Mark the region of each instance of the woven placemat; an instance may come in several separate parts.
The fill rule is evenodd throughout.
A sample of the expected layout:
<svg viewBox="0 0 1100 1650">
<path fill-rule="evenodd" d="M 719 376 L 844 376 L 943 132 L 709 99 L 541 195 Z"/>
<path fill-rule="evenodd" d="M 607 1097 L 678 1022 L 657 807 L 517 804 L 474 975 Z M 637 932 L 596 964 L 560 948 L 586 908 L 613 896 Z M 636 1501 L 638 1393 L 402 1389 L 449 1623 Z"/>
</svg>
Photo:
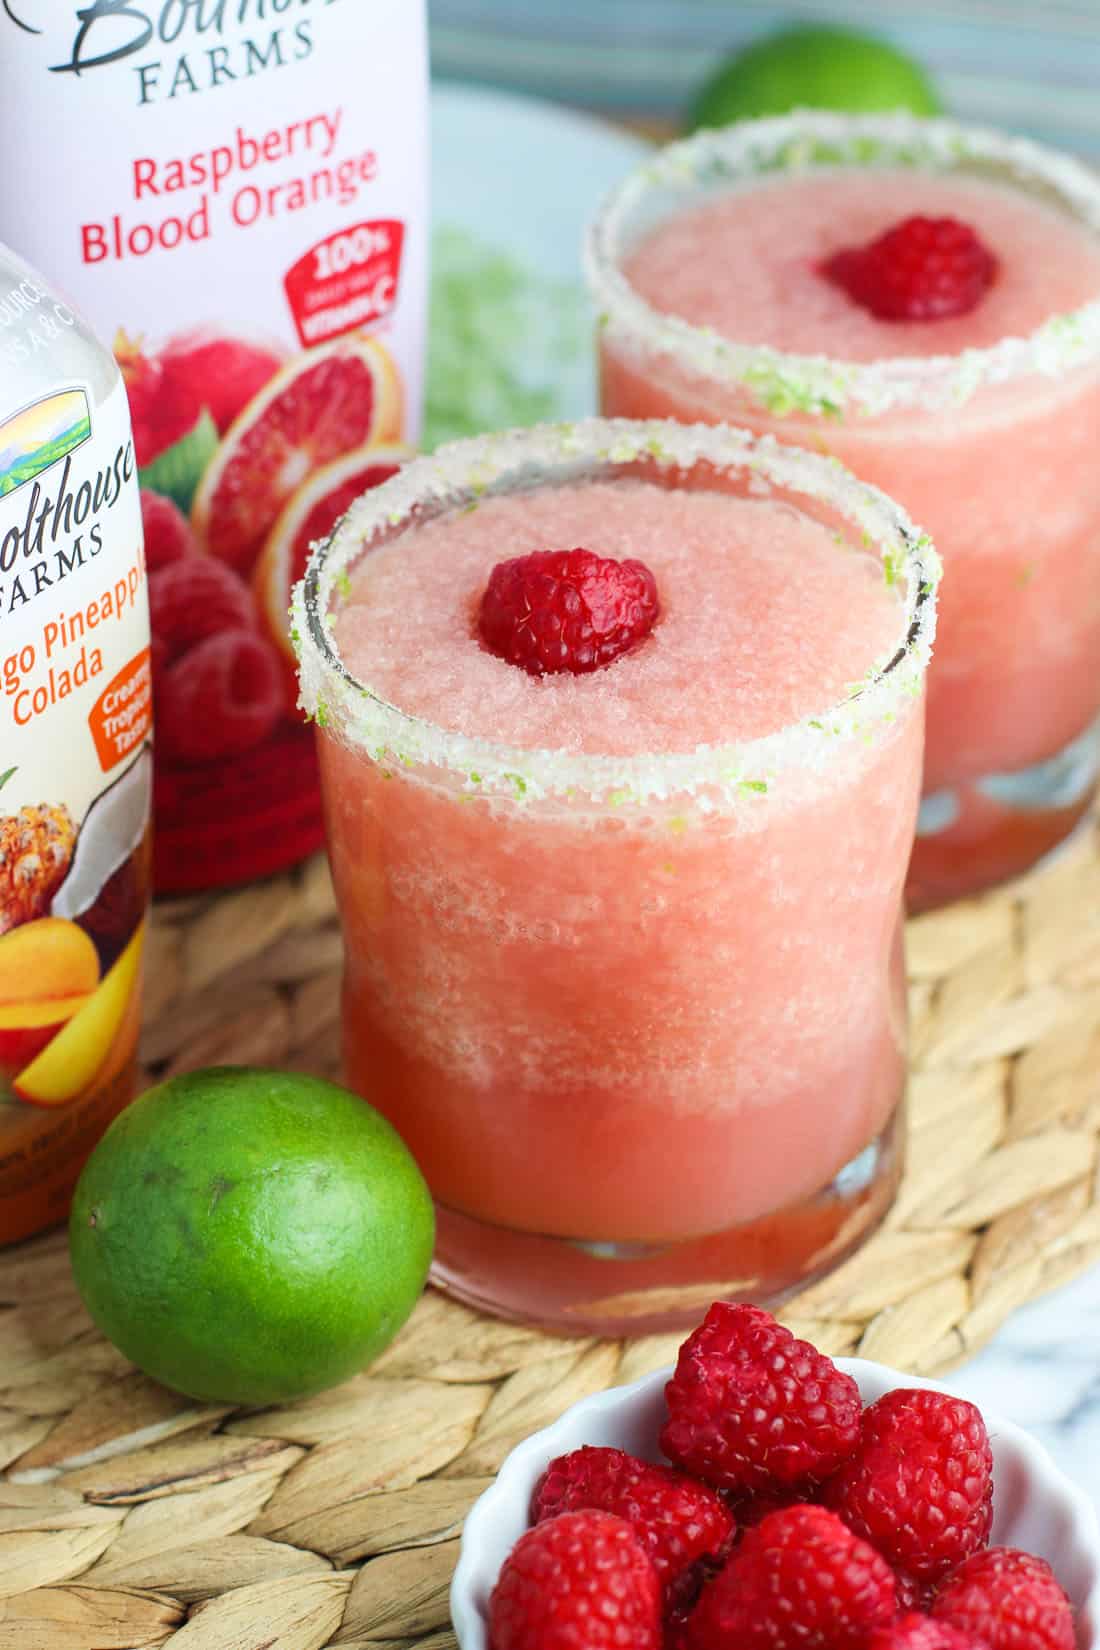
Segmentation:
<svg viewBox="0 0 1100 1650">
<path fill-rule="evenodd" d="M 670 1361 L 675 1335 L 626 1342 L 564 1340 L 483 1318 L 429 1291 L 403 1333 L 366 1375 L 298 1405 L 249 1413 L 188 1402 L 142 1377 L 94 1331 L 73 1291 L 62 1233 L 0 1255 L 0 1650 L 307 1650 L 453 1647 L 445 1601 L 464 1512 L 514 1443 L 580 1397 Z M 851 1263 L 789 1304 L 784 1319 L 832 1354 L 857 1352 L 919 1373 L 941 1370 L 981 1347 L 1013 1309 L 1100 1258 L 1100 833 L 1091 828 L 1047 870 L 1009 889 L 909 924 L 913 1066 L 909 1169 L 890 1222 Z M 143 1060 L 150 1077 L 219 1061 L 264 1063 L 334 1075 L 338 1068 L 339 943 L 328 872 L 318 860 L 293 875 L 231 895 L 162 905 L 152 936 Z"/>
</svg>

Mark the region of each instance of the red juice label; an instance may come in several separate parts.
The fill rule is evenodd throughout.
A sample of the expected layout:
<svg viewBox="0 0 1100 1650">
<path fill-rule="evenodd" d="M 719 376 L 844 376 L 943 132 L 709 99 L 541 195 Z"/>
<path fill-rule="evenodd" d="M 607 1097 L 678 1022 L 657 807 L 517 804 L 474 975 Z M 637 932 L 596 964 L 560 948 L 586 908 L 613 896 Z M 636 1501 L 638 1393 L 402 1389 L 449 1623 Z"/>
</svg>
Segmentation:
<svg viewBox="0 0 1100 1650">
<path fill-rule="evenodd" d="M 0 216 L 7 240 L 72 295 L 115 352 L 128 389 L 143 499 L 153 636 L 150 662 L 156 708 L 156 887 L 176 892 L 236 882 L 283 868 L 319 846 L 323 837 L 311 731 L 301 718 L 286 618 L 291 587 L 303 572 L 311 542 L 327 533 L 359 491 L 391 474 L 418 436 L 427 264 L 427 91 L 424 6 L 412 0 L 67 0 L 44 9 L 32 0 L 0 0 L 0 138 L 25 159 L 0 182 Z M 28 130 L 71 134 L 27 148 Z M 120 680 L 111 697 L 132 704 L 134 683 Z M 102 738 L 116 713 L 101 708 Z"/>
</svg>

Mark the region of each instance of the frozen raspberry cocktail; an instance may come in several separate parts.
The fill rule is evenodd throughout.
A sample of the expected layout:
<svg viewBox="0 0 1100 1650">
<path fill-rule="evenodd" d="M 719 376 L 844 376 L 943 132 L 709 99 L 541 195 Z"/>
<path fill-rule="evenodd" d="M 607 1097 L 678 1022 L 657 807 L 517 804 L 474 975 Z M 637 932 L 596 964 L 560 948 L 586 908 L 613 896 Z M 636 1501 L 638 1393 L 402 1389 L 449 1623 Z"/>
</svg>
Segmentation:
<svg viewBox="0 0 1100 1650">
<path fill-rule="evenodd" d="M 914 906 L 935 904 L 1025 870 L 1074 828 L 1094 792 L 1100 741 L 1100 483 L 1100 181 L 1075 162 L 1028 143 L 940 121 L 811 114 L 741 125 L 667 148 L 621 186 L 591 230 L 586 259 L 601 322 L 602 404 L 608 414 L 736 422 L 830 454 L 895 497 L 929 530 L 947 565 L 936 656 L 929 678 L 925 794 L 908 889 Z"/>
<path fill-rule="evenodd" d="M 397 1126 L 423 1167 L 440 1209 L 436 1279 L 478 1305 L 541 1322 L 606 1331 L 679 1323 L 713 1294 L 773 1296 L 842 1258 L 883 1215 L 896 1181 L 906 1052 L 900 897 L 918 802 L 924 674 L 933 621 L 936 553 L 886 498 L 823 459 L 733 430 L 599 420 L 466 442 L 414 463 L 354 507 L 294 595 L 304 703 L 318 720 L 329 845 L 345 942 L 344 1033 L 348 1079 Z"/>
</svg>

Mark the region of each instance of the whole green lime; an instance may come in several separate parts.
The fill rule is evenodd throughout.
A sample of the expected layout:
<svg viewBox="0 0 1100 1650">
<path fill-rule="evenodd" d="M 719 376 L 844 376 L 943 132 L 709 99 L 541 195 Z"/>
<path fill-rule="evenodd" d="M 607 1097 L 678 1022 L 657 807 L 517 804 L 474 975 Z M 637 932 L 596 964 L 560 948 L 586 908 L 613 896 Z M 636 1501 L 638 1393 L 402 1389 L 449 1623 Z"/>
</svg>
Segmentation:
<svg viewBox="0 0 1100 1650">
<path fill-rule="evenodd" d="M 857 112 L 907 110 L 923 116 L 938 113 L 942 105 L 928 76 L 916 62 L 890 44 L 871 35 L 832 26 L 797 25 L 759 41 L 725 61 L 703 87 L 689 108 L 685 123 L 687 129 L 723 126 L 741 119 L 780 114 L 802 107 Z"/>
<path fill-rule="evenodd" d="M 408 1317 L 425 1282 L 434 1240 L 434 1213 L 428 1189 L 411 1155 L 390 1125 L 359 1097 L 323 1080 L 260 1069 L 223 1067 L 177 1076 L 151 1089 L 114 1121 L 90 1157 L 76 1188 L 70 1220 L 70 1251 L 78 1290 L 98 1327 L 128 1358 L 156 1380 L 198 1399 L 252 1405 L 291 1400 L 337 1383 L 361 1369 L 385 1347 Z"/>
</svg>

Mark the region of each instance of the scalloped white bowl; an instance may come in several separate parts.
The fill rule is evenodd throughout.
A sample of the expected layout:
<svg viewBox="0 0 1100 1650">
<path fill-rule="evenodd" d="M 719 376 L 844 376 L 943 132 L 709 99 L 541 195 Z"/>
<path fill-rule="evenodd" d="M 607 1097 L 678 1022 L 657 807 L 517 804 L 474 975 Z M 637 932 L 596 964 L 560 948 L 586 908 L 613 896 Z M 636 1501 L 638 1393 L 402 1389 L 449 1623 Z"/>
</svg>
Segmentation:
<svg viewBox="0 0 1100 1650">
<path fill-rule="evenodd" d="M 461 1650 L 488 1650 L 487 1615 L 489 1597 L 506 1555 L 527 1526 L 530 1498 L 538 1478 L 551 1459 L 583 1444 L 614 1446 L 651 1460 L 662 1460 L 656 1440 L 665 1414 L 664 1386 L 672 1370 L 664 1369 L 629 1386 L 611 1389 L 574 1404 L 552 1425 L 528 1437 L 507 1456 L 492 1486 L 476 1502 L 466 1519 L 450 1597 L 452 1617 Z M 1079 1650 L 1100 1650 L 1100 1527 L 1091 1501 L 1066 1478 L 1043 1447 L 1019 1426 L 986 1414 L 994 1458 L 994 1543 L 1021 1547 L 1049 1560 L 1076 1609 Z M 866 1404 L 897 1386 L 942 1388 L 939 1383 L 912 1377 L 868 1360 L 837 1360 L 856 1381 Z"/>
</svg>

